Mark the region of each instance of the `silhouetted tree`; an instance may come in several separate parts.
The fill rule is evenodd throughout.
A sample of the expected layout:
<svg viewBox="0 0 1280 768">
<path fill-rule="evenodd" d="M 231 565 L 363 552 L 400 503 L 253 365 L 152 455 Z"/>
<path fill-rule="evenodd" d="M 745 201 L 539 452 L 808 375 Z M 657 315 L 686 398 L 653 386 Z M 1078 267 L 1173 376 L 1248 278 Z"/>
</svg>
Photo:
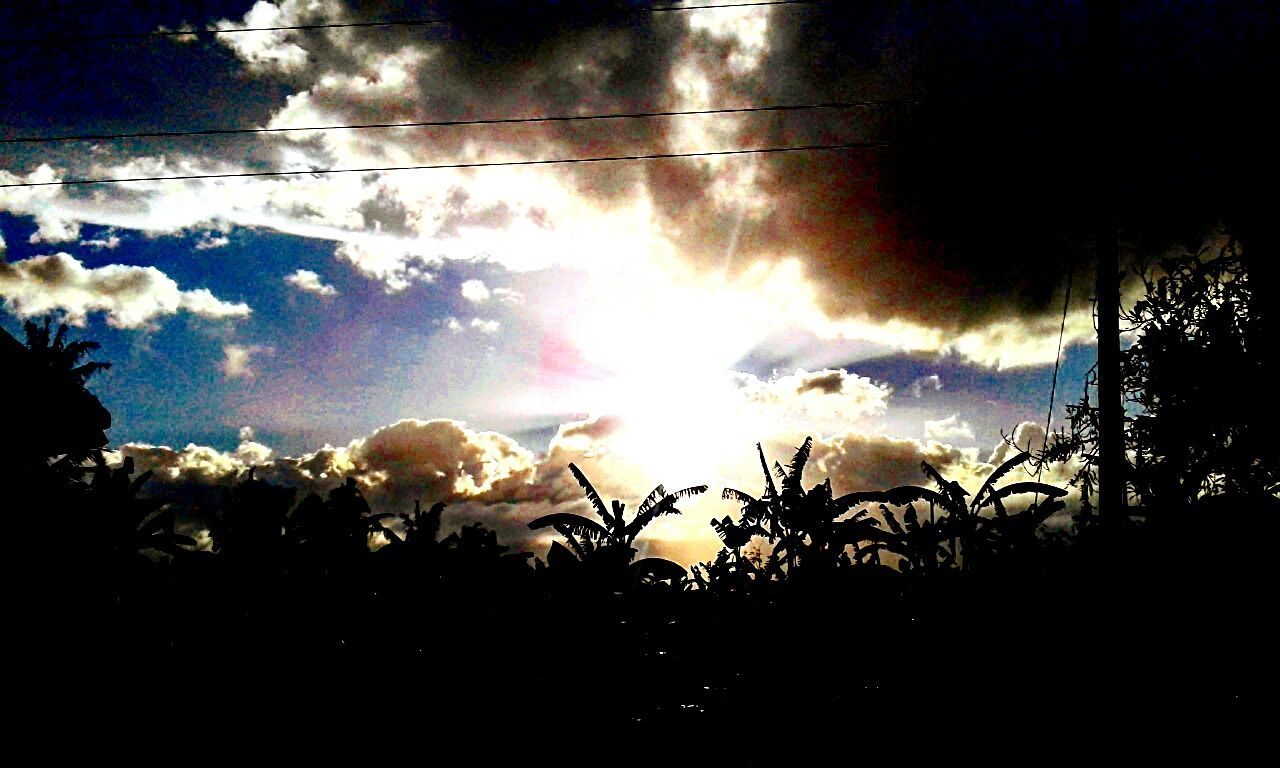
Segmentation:
<svg viewBox="0 0 1280 768">
<path fill-rule="evenodd" d="M 1124 315 L 1134 342 L 1121 353 L 1123 385 L 1127 404 L 1125 419 L 1126 480 L 1131 498 L 1141 511 L 1158 510 L 1169 515 L 1188 508 L 1202 497 L 1218 494 L 1265 499 L 1280 492 L 1280 457 L 1266 417 L 1237 406 L 1240 388 L 1266 386 L 1261 377 L 1268 341 L 1258 337 L 1252 305 L 1254 292 L 1239 246 L 1231 240 L 1214 251 L 1208 248 L 1161 261 L 1156 267 L 1140 272 L 1145 294 Z M 1086 519 L 1092 511 L 1091 496 L 1096 483 L 1097 409 L 1089 397 L 1096 378 L 1091 370 L 1080 403 L 1068 407 L 1070 427 L 1057 435 L 1043 460 L 1058 461 L 1078 456 L 1082 465 L 1074 481 L 1081 487 Z"/>
<path fill-rule="evenodd" d="M 289 513 L 297 489 L 280 487 L 254 477 L 255 469 L 251 467 L 246 473 L 244 479 L 226 492 L 221 506 L 210 525 L 210 532 L 213 542 L 213 550 L 233 562 L 258 567 L 277 567 L 283 564 L 286 546 L 285 529 Z"/>
<path fill-rule="evenodd" d="M 613 575 L 614 580 L 625 575 L 631 583 L 645 583 L 655 581 L 680 581 L 686 574 L 683 567 L 662 558 L 646 558 L 633 563 L 636 551 L 632 544 L 643 529 L 660 516 L 668 514 L 680 514 L 675 502 L 706 492 L 707 486 L 694 486 L 670 493 L 660 484 L 641 502 L 632 521 L 625 520 L 625 503 L 615 499 L 608 507 L 591 483 L 576 465 L 571 463 L 569 469 L 582 488 L 594 511 L 602 523 L 574 513 L 555 513 L 537 518 L 528 524 L 534 530 L 550 527 L 566 539 L 573 553 L 554 541 L 547 558 L 550 568 L 570 568 L 579 563 L 596 572 Z"/>
<path fill-rule="evenodd" d="M 87 355 L 100 346 L 94 341 L 67 341 L 68 327 L 63 323 L 53 332 L 51 319 L 46 318 L 43 324 L 24 322 L 25 346 L 5 332 L 0 330 L 0 361 L 5 372 L 0 381 L 0 390 L 6 403 L 19 405 L 10 409 L 6 424 L 7 438 L 0 447 L 0 472 L 37 472 L 50 481 L 82 478 L 107 442 L 105 431 L 111 426 L 110 414 L 85 387 L 86 381 L 97 372 L 110 368 L 110 363 L 83 360 Z M 29 481 L 42 481 L 32 476 Z"/>
<path fill-rule="evenodd" d="M 1011 546 L 1014 540 L 1025 542 L 1048 517 L 1066 506 L 1060 499 L 1068 492 L 1053 485 L 1030 481 L 1016 482 L 997 488 L 995 484 L 1012 470 L 1032 458 L 1028 452 L 1020 452 L 992 471 L 970 502 L 965 500 L 970 494 L 958 482 L 946 479 L 928 462 L 921 462 L 921 470 L 936 486 L 937 490 L 919 486 L 900 486 L 883 492 L 858 492 L 841 497 L 834 504 L 846 508 L 877 503 L 889 529 L 888 535 L 868 529 L 863 533 L 873 541 L 872 550 L 885 549 L 901 556 L 910 567 L 925 570 L 952 565 L 963 568 L 972 565 L 973 556 L 992 553 Z M 1037 500 L 1019 514 L 1010 515 L 1005 504 L 1012 496 L 1036 494 Z M 928 502 L 930 518 L 921 521 L 914 502 Z M 890 507 L 905 507 L 903 524 L 899 524 Z"/>
</svg>

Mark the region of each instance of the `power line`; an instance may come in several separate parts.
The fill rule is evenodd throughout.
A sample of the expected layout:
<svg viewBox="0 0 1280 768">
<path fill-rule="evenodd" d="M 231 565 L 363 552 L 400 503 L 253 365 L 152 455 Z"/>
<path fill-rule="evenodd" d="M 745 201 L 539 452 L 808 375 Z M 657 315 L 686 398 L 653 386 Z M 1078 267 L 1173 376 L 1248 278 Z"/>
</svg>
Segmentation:
<svg viewBox="0 0 1280 768">
<path fill-rule="evenodd" d="M 1050 395 L 1045 427 L 1045 433 L 1042 445 L 1041 457 L 1037 465 L 1036 480 L 1040 480 L 1044 464 L 1056 393 L 1056 387 L 1062 356 L 1062 349 L 1071 295 L 1074 272 L 1068 271 L 1065 293 L 1063 311 Z M 1037 506 L 1039 493 L 1037 489 L 1033 503 Z"/>
<path fill-rule="evenodd" d="M 271 177 L 349 173 L 365 173 L 447 169 L 458 169 L 509 166 L 524 166 L 674 159 L 683 158 L 855 149 L 876 149 L 894 146 L 891 142 L 850 142 L 837 144 L 821 144 L 678 153 L 664 153 L 633 155 L 601 156 L 581 158 L 543 159 L 504 161 L 484 161 L 460 163 L 382 167 L 316 169 L 300 171 L 255 171 L 164 176 L 99 179 L 75 179 L 45 182 L 27 182 L 0 184 L 0 188 L 65 186 L 230 178 Z"/>
<path fill-rule="evenodd" d="M 330 126 L 296 127 L 213 128 L 182 131 L 153 131 L 107 134 L 85 134 L 54 136 L 26 136 L 0 139 L 0 144 L 39 143 L 52 143 L 89 140 L 114 140 L 138 138 L 160 138 L 318 131 L 383 129 L 418 127 L 444 127 L 631 119 L 684 116 L 813 110 L 837 110 L 901 104 L 919 104 L 922 100 L 908 99 L 887 99 L 858 101 L 693 110 L 610 113 L 586 115 L 446 120 L 334 125 Z"/>
<path fill-rule="evenodd" d="M 162 29 L 145 32 L 52 36 L 33 38 L 0 38 L 0 45 L 23 44 L 36 44 L 50 42 L 133 40 L 144 40 L 150 38 L 159 38 L 225 35 L 258 32 L 301 31 L 353 28 L 379 28 L 442 25 L 453 23 L 457 17 L 437 17 L 324 23 L 223 29 L 198 29 L 176 30 Z M 652 6 L 640 8 L 613 7 L 580 14 L 586 16 L 604 16 L 742 8 L 779 6 L 817 5 L 826 3 L 830 0 L 761 0 L 756 2 L 718 3 L 695 6 Z"/>
</svg>

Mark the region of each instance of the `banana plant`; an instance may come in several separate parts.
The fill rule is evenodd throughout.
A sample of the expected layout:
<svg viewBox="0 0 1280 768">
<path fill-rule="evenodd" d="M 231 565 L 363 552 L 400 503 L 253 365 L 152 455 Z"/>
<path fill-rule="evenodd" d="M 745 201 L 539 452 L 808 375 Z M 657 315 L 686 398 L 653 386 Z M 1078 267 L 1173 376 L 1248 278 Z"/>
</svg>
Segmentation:
<svg viewBox="0 0 1280 768">
<path fill-rule="evenodd" d="M 633 583 L 670 580 L 676 583 L 686 575 L 684 568 L 672 562 L 658 558 L 646 558 L 632 563 L 637 552 L 632 545 L 643 529 L 660 516 L 681 513 L 675 504 L 680 500 L 704 493 L 708 487 L 704 485 L 668 492 L 663 485 L 656 486 L 640 504 L 633 519 L 628 522 L 625 517 L 625 503 L 614 499 L 608 506 L 586 476 L 575 464 L 569 463 L 569 470 L 582 488 L 600 522 L 579 514 L 562 512 L 542 516 L 528 523 L 530 529 L 537 530 L 550 527 L 562 536 L 569 545 L 567 549 L 555 542 L 548 554 L 548 566 L 566 569 L 576 563 L 627 571 Z"/>
<path fill-rule="evenodd" d="M 1000 546 L 1003 539 L 1032 532 L 1051 515 L 1066 506 L 1060 499 L 1068 492 L 1053 485 L 1037 482 L 1016 482 L 997 488 L 997 483 L 1012 470 L 1030 459 L 1031 455 L 1024 450 L 1006 461 L 992 472 L 970 501 L 970 495 L 958 482 L 946 479 L 929 462 L 922 462 L 921 469 L 938 489 L 911 485 L 901 486 L 885 491 L 852 493 L 837 499 L 834 504 L 845 509 L 871 504 L 878 504 L 892 535 L 879 542 L 881 549 L 888 549 L 906 557 L 917 567 L 931 568 L 937 565 L 965 567 L 962 552 L 977 551 Z M 1005 501 L 1012 497 L 1026 494 L 1045 496 L 1017 515 L 1009 516 Z M 888 507 L 906 507 L 905 525 L 899 525 Z M 915 502 L 928 502 L 929 520 L 919 521 Z M 949 550 L 935 551 L 934 539 L 949 542 Z"/>
<path fill-rule="evenodd" d="M 124 560 L 133 559 L 148 550 L 179 556 L 185 546 L 195 546 L 195 541 L 189 537 L 175 532 L 175 509 L 172 505 L 137 498 L 141 489 L 153 474 L 149 470 L 133 478 L 134 464 L 132 457 L 125 457 L 121 466 L 116 468 L 108 467 L 100 454 L 96 458 L 86 499 L 93 511 L 83 517 L 83 525 L 95 545 L 103 545 L 117 558 Z"/>
</svg>

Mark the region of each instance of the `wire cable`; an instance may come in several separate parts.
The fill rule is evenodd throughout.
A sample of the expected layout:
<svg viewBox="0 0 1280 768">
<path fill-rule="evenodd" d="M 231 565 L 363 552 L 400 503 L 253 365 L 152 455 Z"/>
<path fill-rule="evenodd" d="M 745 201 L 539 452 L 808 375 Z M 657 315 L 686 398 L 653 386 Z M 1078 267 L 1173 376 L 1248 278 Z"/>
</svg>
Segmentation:
<svg viewBox="0 0 1280 768">
<path fill-rule="evenodd" d="M 1069 270 L 1067 279 L 1062 318 L 1051 388 L 1040 461 L 1037 464 L 1036 478 L 1038 483 L 1041 478 L 1044 462 L 1044 456 L 1047 451 L 1047 446 L 1056 393 L 1056 385 L 1059 374 L 1066 323 L 1070 301 L 1074 272 Z M 1039 493 L 1037 489 L 1033 503 L 1037 505 Z"/>
<path fill-rule="evenodd" d="M 878 149 L 896 145 L 889 142 L 851 142 L 836 144 L 822 144 L 676 153 L 605 156 L 578 158 L 490 161 L 421 165 L 354 168 L 337 168 L 290 171 L 255 171 L 164 176 L 93 179 L 74 179 L 44 182 L 25 182 L 0 184 L 0 188 L 46 187 L 211 179 L 227 178 L 274 177 L 290 176 L 411 171 L 443 169 L 459 169 L 510 166 L 526 166 L 651 160 L 705 157 L 854 149 Z"/>
<path fill-rule="evenodd" d="M 691 110 L 605 113 L 588 115 L 546 116 L 511 118 L 491 118 L 352 124 L 325 126 L 294 127 L 215 128 L 180 131 L 149 131 L 122 133 L 81 134 L 52 136 L 22 136 L 10 138 L 0 138 L 0 144 L 55 143 L 77 141 L 103 141 L 142 138 L 160 138 L 346 130 L 355 130 L 517 124 L 526 124 L 633 119 L 686 116 L 780 112 L 811 110 L 841 110 L 893 105 L 923 103 L 918 99 L 884 99 L 856 101 Z"/>
<path fill-rule="evenodd" d="M 441 25 L 453 23 L 455 18 L 438 17 L 307 24 L 219 29 L 161 29 L 144 32 L 51 36 L 26 38 L 0 38 L 0 45 L 37 44 L 55 42 L 137 40 L 224 35 L 261 32 L 306 31 L 332 29 L 401 27 Z M 779 6 L 797 6 L 826 4 L 830 0 L 761 0 L 754 2 L 718 3 L 695 6 L 652 6 L 640 8 L 613 7 L 582 15 L 589 17 L 603 17 L 620 15 Z"/>
</svg>

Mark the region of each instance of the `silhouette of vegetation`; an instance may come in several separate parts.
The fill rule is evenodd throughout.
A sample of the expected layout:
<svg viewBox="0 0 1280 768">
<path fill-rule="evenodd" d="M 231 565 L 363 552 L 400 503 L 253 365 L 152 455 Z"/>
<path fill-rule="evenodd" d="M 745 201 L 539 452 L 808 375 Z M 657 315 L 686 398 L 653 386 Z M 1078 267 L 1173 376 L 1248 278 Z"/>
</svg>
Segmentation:
<svg viewBox="0 0 1280 768">
<path fill-rule="evenodd" d="M 1131 503 L 1137 513 L 1154 510 L 1177 515 L 1204 498 L 1221 494 L 1264 500 L 1280 491 L 1280 456 L 1257 415 L 1233 406 L 1240 386 L 1259 386 L 1267 345 L 1260 336 L 1251 310 L 1253 291 L 1239 244 L 1232 240 L 1216 248 L 1164 259 L 1150 269 L 1136 271 L 1145 289 L 1141 298 L 1123 314 L 1134 342 L 1122 352 L 1122 376 L 1126 403 L 1125 428 L 1126 467 L 1125 478 Z M 1091 499 L 1096 486 L 1098 412 L 1089 395 L 1096 382 L 1092 370 L 1080 402 L 1068 408 L 1070 426 L 1059 434 L 1043 460 L 1056 462 L 1078 457 L 1082 463 L 1074 482 L 1082 489 L 1084 517 L 1092 515 Z"/>
<path fill-rule="evenodd" d="M 1255 616 L 1266 556 L 1241 543 L 1244 564 L 1210 574 L 1185 568 L 1189 553 L 1204 551 L 1204 521 L 1259 508 L 1275 513 L 1276 456 L 1246 415 L 1220 407 L 1256 364 L 1247 276 L 1230 246 L 1211 259 L 1201 255 L 1165 262 L 1128 318 L 1136 340 L 1125 352 L 1131 490 L 1142 524 L 1101 536 L 1089 513 L 1095 414 L 1087 399 L 1071 409 L 1072 423 L 1039 456 L 1018 450 L 970 489 L 922 461 L 925 484 L 837 493 L 830 479 L 804 487 L 814 442 L 807 437 L 786 463 L 769 462 L 756 444 L 763 484 L 758 496 L 729 487 L 721 492 L 740 512 L 709 521 L 723 546 L 713 559 L 691 567 L 639 554 L 638 540 L 653 522 L 708 488 L 653 489 L 629 519 L 622 501 L 607 502 L 577 465 L 569 465 L 591 512 L 552 511 L 527 525 L 557 534 L 543 561 L 503 545 L 494 530 L 449 518 L 442 502 L 398 514 L 372 509 L 355 477 L 306 496 L 248 470 L 201 509 L 148 497 L 152 475 L 104 452 L 109 417 L 83 385 L 107 364 L 84 361 L 96 344 L 68 340 L 67 329 L 27 323 L 28 344 L 0 345 L 26 380 L 39 382 L 67 423 L 6 462 L 4 480 L 24 520 L 58 520 L 59 540 L 23 561 L 48 589 L 44 619 L 59 653 L 82 679 L 105 678 L 100 690 L 126 691 L 144 669 L 183 707 L 199 707 L 200 694 L 173 670 L 197 668 L 228 691 L 257 691 L 268 680 L 284 707 L 325 719 L 371 694 L 452 734 L 519 731 L 531 738 L 574 724 L 581 732 L 679 740 L 699 759 L 718 756 L 723 736 L 761 725 L 779 740 L 834 733 L 877 712 L 914 712 L 937 696 L 993 711 L 1011 704 L 1064 717 L 1083 706 L 1118 711 L 1135 701 L 1152 710 L 1214 710 L 1258 695 L 1245 654 L 1264 654 Z M 1080 461 L 1081 515 L 1076 536 L 1046 530 L 1045 522 L 1068 506 L 1066 489 L 1013 476 L 1030 462 Z M 1221 382 L 1173 373 L 1176 359 L 1222 372 Z M 1116 653 L 1112 641 L 1142 652 Z"/>
<path fill-rule="evenodd" d="M 588 479 L 575 464 L 570 463 L 568 468 L 581 487 L 595 514 L 601 522 L 573 513 L 555 513 L 539 517 L 529 523 L 529 529 L 537 530 L 550 527 L 566 539 L 569 549 L 554 541 L 548 556 L 548 566 L 555 571 L 582 570 L 589 572 L 588 578 L 600 584 L 633 586 L 665 582 L 677 587 L 684 579 L 687 571 L 681 566 L 663 558 L 649 557 L 634 562 L 637 551 L 632 545 L 643 529 L 662 515 L 682 514 L 675 504 L 680 500 L 704 493 L 708 487 L 704 485 L 668 492 L 663 485 L 656 486 L 640 504 L 633 519 L 626 521 L 624 503 L 615 499 L 608 506 Z"/>
</svg>

